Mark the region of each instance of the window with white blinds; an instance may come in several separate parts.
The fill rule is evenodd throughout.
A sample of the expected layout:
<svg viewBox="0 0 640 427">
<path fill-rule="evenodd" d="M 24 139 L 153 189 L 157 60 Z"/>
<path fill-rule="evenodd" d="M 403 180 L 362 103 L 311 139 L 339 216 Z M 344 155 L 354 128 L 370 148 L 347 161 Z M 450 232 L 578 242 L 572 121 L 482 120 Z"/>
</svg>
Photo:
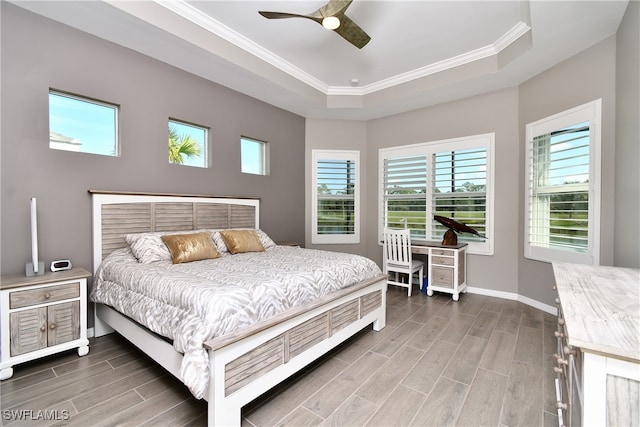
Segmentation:
<svg viewBox="0 0 640 427">
<path fill-rule="evenodd" d="M 316 244 L 359 243 L 359 151 L 345 151 L 313 150 L 312 154 L 313 162 L 313 171 L 312 242 Z"/>
<path fill-rule="evenodd" d="M 383 159 L 383 185 L 384 199 L 383 221 L 385 227 L 398 228 L 411 228 L 412 236 L 425 239 L 426 233 L 425 221 L 427 189 L 427 158 L 425 154 L 405 157 L 387 158 Z"/>
<path fill-rule="evenodd" d="M 380 150 L 380 198 L 381 202 L 379 229 L 380 235 L 384 227 L 409 228 L 413 238 L 441 241 L 446 230 L 441 224 L 433 220 L 434 214 L 451 218 L 475 228 L 484 238 L 465 233 L 458 234 L 458 241 L 469 243 L 469 253 L 484 254 L 493 254 L 492 237 L 494 232 L 491 224 L 493 216 L 493 156 L 494 134 L 486 134 L 447 140 L 389 148 Z"/>
<path fill-rule="evenodd" d="M 487 212 L 486 186 L 487 178 L 486 168 L 487 164 L 487 150 L 485 146 L 467 149 L 433 153 L 433 182 L 432 197 L 434 214 L 454 219 L 473 228 L 484 236 L 487 228 L 486 216 Z M 432 224 L 432 238 L 441 239 L 447 229 L 435 220 Z M 481 237 L 469 234 L 459 236 L 459 241 L 476 242 L 484 242 Z"/>
<path fill-rule="evenodd" d="M 599 136 L 600 102 L 596 101 L 527 126 L 527 172 L 526 205 L 525 256 L 536 260 L 571 262 L 598 265 L 599 218 L 599 175 L 596 166 L 599 162 Z"/>
</svg>

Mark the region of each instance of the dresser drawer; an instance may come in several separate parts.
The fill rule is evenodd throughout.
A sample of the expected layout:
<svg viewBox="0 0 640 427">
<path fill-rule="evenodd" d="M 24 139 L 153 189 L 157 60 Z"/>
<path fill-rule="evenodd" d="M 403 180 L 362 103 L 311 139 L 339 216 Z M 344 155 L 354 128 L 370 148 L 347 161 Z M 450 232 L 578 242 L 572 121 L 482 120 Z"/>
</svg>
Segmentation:
<svg viewBox="0 0 640 427">
<path fill-rule="evenodd" d="M 80 295 L 80 282 L 75 282 L 66 284 L 19 291 L 11 292 L 9 296 L 9 304 L 11 309 L 19 308 L 74 298 L 78 298 Z"/>
<path fill-rule="evenodd" d="M 453 266 L 455 261 L 454 258 L 445 257 L 439 256 L 432 256 L 431 261 L 433 266 L 434 265 L 438 265 Z"/>
<path fill-rule="evenodd" d="M 432 249 L 432 255 L 437 256 L 444 256 L 453 257 L 455 256 L 455 252 L 454 250 L 440 249 Z"/>
<path fill-rule="evenodd" d="M 434 286 L 440 286 L 444 287 L 453 288 L 453 269 L 444 267 L 440 267 L 432 266 L 432 274 L 431 281 Z"/>
</svg>

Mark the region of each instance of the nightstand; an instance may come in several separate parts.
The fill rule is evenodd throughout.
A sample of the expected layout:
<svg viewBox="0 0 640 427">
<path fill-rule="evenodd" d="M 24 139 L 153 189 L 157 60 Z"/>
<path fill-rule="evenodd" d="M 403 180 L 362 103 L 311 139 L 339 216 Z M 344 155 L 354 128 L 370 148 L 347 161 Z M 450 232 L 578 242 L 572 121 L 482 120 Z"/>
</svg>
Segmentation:
<svg viewBox="0 0 640 427">
<path fill-rule="evenodd" d="M 13 366 L 28 361 L 77 347 L 78 356 L 85 356 L 89 350 L 86 333 L 87 325 L 87 279 L 92 274 L 81 268 L 74 268 L 70 270 L 28 277 L 21 275 L 0 278 L 0 380 L 9 379 L 13 374 Z"/>
</svg>

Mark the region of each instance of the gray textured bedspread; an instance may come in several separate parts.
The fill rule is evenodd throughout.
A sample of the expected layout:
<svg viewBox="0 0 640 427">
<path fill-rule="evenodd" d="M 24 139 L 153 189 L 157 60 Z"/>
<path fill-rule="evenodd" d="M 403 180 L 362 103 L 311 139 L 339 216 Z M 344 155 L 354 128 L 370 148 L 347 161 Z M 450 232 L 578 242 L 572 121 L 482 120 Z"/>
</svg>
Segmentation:
<svg viewBox="0 0 640 427">
<path fill-rule="evenodd" d="M 184 354 L 181 370 L 182 380 L 197 398 L 203 398 L 208 387 L 209 369 L 207 354 L 202 345 L 206 340 L 235 331 L 283 312 L 293 307 L 301 306 L 329 293 L 379 275 L 381 271 L 374 262 L 364 257 L 348 254 L 283 246 L 277 246 L 266 251 L 223 256 L 219 258 L 174 265 L 169 262 L 139 263 L 128 248 L 116 250 L 104 260 L 95 276 L 91 294 L 92 301 L 109 305 L 153 331 L 172 340 L 175 350 Z"/>
</svg>

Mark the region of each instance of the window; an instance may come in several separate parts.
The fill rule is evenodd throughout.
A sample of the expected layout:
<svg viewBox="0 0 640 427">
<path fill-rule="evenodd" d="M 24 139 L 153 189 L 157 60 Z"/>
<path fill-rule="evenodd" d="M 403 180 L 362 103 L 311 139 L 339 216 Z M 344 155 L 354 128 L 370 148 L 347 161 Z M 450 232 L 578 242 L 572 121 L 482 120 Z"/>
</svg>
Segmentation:
<svg viewBox="0 0 640 427">
<path fill-rule="evenodd" d="M 241 137 L 241 172 L 249 174 L 264 175 L 268 175 L 267 166 L 267 143 L 262 141 L 257 140 L 244 137 Z"/>
<path fill-rule="evenodd" d="M 207 167 L 207 151 L 206 153 L 208 129 L 200 126 L 179 121 L 173 119 L 169 119 L 168 124 L 168 157 L 169 163 L 203 168 Z"/>
<path fill-rule="evenodd" d="M 494 134 L 480 135 L 384 149 L 380 149 L 380 183 L 379 187 L 381 206 L 379 227 L 380 239 L 384 227 L 400 228 L 407 227 L 414 238 L 441 241 L 447 228 L 432 219 L 434 215 L 444 216 L 466 224 L 475 229 L 487 239 L 469 234 L 458 234 L 458 241 L 468 243 L 469 253 L 489 255 L 493 253 L 493 158 Z"/>
<path fill-rule="evenodd" d="M 49 130 L 50 136 L 49 147 L 53 149 L 112 156 L 118 156 L 118 106 L 95 100 L 53 90 L 49 90 Z"/>
<path fill-rule="evenodd" d="M 601 99 L 539 121 L 526 125 L 527 154 L 527 181 L 525 207 L 526 222 L 525 235 L 525 257 L 548 262 L 557 261 L 599 265 L 599 215 L 600 210 L 599 177 Z"/>
<path fill-rule="evenodd" d="M 359 243 L 360 228 L 359 211 L 359 151 L 340 151 L 312 150 L 313 167 L 312 226 L 312 244 L 338 244 Z"/>
</svg>

